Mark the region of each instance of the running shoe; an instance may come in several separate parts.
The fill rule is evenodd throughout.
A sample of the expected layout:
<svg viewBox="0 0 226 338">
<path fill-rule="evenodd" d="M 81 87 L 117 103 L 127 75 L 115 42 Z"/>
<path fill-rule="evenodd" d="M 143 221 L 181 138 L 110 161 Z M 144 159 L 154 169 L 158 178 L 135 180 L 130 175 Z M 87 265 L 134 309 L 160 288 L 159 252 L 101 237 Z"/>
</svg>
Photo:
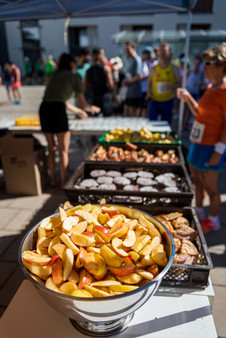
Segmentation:
<svg viewBox="0 0 226 338">
<path fill-rule="evenodd" d="M 207 233 L 211 231 L 216 231 L 220 229 L 220 225 L 219 222 L 216 223 L 211 220 L 207 218 L 208 219 L 206 219 L 201 222 L 201 226 L 203 233 Z"/>
</svg>

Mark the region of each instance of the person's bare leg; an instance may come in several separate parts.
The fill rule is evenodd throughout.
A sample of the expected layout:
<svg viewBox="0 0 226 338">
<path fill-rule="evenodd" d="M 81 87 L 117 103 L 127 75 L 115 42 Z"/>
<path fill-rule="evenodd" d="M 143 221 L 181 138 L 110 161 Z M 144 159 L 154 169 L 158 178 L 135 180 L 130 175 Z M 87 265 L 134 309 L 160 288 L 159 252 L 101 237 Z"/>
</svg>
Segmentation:
<svg viewBox="0 0 226 338">
<path fill-rule="evenodd" d="M 204 191 L 203 181 L 200 175 L 200 171 L 192 166 L 190 165 L 189 164 L 190 171 L 192 175 L 195 187 L 195 193 L 196 207 L 200 207 L 199 208 L 203 207 Z"/>
<path fill-rule="evenodd" d="M 218 215 L 220 207 L 221 202 L 220 201 L 220 196 L 218 188 L 218 184 L 219 172 L 202 172 L 202 177 L 204 189 L 207 191 L 210 201 L 210 215 L 213 216 L 213 217 Z"/>
<path fill-rule="evenodd" d="M 50 172 L 50 184 L 51 186 L 55 186 L 56 182 L 55 169 L 55 157 L 56 147 L 54 139 L 54 134 L 50 133 L 45 133 L 45 136 L 47 140 L 48 146 L 48 165 Z"/>
<path fill-rule="evenodd" d="M 19 101 L 21 101 L 22 96 L 21 95 L 21 90 L 19 86 L 17 89 L 17 96 Z"/>
<path fill-rule="evenodd" d="M 10 88 L 6 88 L 8 100 L 11 104 L 12 101 L 12 98 L 10 92 Z"/>
<path fill-rule="evenodd" d="M 16 88 L 13 88 L 12 91 L 13 95 L 13 99 L 16 100 L 17 98 L 16 92 Z"/>
<path fill-rule="evenodd" d="M 68 155 L 70 143 L 70 131 L 65 132 L 59 133 L 57 134 L 58 142 L 58 147 L 60 158 L 60 169 L 61 185 L 62 190 L 66 182 L 67 172 L 69 161 L 69 155 Z"/>
</svg>

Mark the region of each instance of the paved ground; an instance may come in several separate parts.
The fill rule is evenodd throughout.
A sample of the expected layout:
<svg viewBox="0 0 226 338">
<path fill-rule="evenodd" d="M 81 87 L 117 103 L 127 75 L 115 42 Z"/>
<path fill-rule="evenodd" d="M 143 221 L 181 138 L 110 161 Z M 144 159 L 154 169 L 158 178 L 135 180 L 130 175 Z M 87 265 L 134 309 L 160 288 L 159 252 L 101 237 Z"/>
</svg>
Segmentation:
<svg viewBox="0 0 226 338">
<path fill-rule="evenodd" d="M 0 230 L 0 315 L 2 315 L 24 278 L 17 262 L 18 248 L 21 240 L 26 231 L 41 219 L 54 212 L 58 206 L 66 200 L 65 194 L 57 187 L 53 189 L 46 187 L 41 196 L 14 196 L 6 194 L 5 190 L 3 173 L 0 168 L 0 213 L 1 217 Z M 215 294 L 213 313 L 215 323 L 219 337 L 226 337 L 226 323 L 225 319 L 226 307 L 225 303 L 226 295 L 226 220 L 225 216 L 226 212 L 226 170 L 220 175 L 220 189 L 222 196 L 221 218 L 222 224 L 222 229 L 218 232 L 213 233 L 206 235 L 206 239 L 211 256 L 213 261 L 214 267 L 211 272 L 211 278 L 213 283 Z M 22 87 L 22 93 L 23 97 L 22 104 L 17 106 L 7 103 L 7 99 L 4 88 L 0 86 L 0 128 L 15 120 L 16 117 L 26 114 L 32 114 L 37 113 L 39 104 L 43 93 L 44 87 L 38 86 Z M 73 138 L 70 150 L 70 170 L 69 175 L 75 170 L 78 165 L 83 159 L 83 149 L 78 146 L 75 138 Z M 184 143 L 188 144 L 188 135 L 184 132 L 183 139 Z M 208 206 L 208 199 L 205 204 Z M 43 142 L 43 138 L 39 139 Z"/>
</svg>

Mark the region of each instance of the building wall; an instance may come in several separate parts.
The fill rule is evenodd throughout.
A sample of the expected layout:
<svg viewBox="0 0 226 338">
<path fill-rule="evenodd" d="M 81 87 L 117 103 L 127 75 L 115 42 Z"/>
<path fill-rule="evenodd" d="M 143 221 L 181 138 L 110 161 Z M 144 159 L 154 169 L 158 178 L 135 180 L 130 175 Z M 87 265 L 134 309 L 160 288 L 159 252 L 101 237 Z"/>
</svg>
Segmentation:
<svg viewBox="0 0 226 338">
<path fill-rule="evenodd" d="M 99 46 L 105 49 L 106 55 L 109 58 L 116 56 L 118 52 L 118 46 L 112 41 L 111 36 L 120 31 L 122 25 L 145 25 L 149 24 L 153 26 L 153 30 L 173 30 L 177 29 L 177 24 L 187 24 L 187 14 L 152 14 L 154 15 L 132 16 L 118 16 L 108 17 L 86 18 L 72 18 L 69 23 L 69 27 L 93 26 L 97 28 L 97 38 Z M 45 57 L 51 54 L 56 58 L 58 57 L 60 53 L 68 51 L 68 47 L 64 46 L 64 29 L 65 19 L 59 19 L 57 20 L 40 20 L 39 22 L 41 29 L 41 41 L 42 53 Z M 19 22 L 6 22 L 6 33 L 9 57 L 13 62 L 17 63 L 19 67 L 23 68 L 23 52 L 21 34 L 19 28 Z M 216 0 L 214 2 L 213 14 L 193 14 L 193 23 L 206 24 L 204 23 L 211 24 L 211 29 L 226 29 L 226 22 L 225 18 L 226 8 L 226 1 Z"/>
</svg>

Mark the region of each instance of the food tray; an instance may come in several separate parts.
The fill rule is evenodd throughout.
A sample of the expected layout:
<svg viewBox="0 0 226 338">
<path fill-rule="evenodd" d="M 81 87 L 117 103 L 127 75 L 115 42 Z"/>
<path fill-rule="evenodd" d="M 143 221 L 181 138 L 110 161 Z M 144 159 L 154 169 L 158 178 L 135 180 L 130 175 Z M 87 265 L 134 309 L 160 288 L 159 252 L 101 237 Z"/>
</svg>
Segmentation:
<svg viewBox="0 0 226 338">
<path fill-rule="evenodd" d="M 167 135 L 171 136 L 171 137 L 175 140 L 170 143 L 156 142 L 152 141 L 152 142 L 145 141 L 147 142 L 139 141 L 106 141 L 105 139 L 105 135 L 109 133 L 111 131 L 109 130 L 101 136 L 98 141 L 101 144 L 109 144 L 113 145 L 114 144 L 116 145 L 125 144 L 126 142 L 130 142 L 136 144 L 155 144 L 157 145 L 161 144 L 165 146 L 179 145 L 180 147 L 182 144 L 182 143 L 178 136 L 175 132 L 152 132 L 152 134 L 160 133 L 164 138 Z"/>
<path fill-rule="evenodd" d="M 183 216 L 188 219 L 190 226 L 196 230 L 198 234 L 198 238 L 193 242 L 196 246 L 201 256 L 200 264 L 189 265 L 185 264 L 173 264 L 164 277 L 161 283 L 161 286 L 174 287 L 202 288 L 208 286 L 208 279 L 210 271 L 213 265 L 203 233 L 198 219 L 196 213 L 194 209 L 189 207 L 182 208 L 174 207 L 143 206 L 131 205 L 132 208 L 136 208 L 151 214 L 151 215 L 156 216 L 160 214 L 167 214 L 172 212 L 176 212 L 183 213 Z"/>
<path fill-rule="evenodd" d="M 150 153 L 154 153 L 158 150 L 162 150 L 164 153 L 167 152 L 171 149 L 175 151 L 175 153 L 178 158 L 178 162 L 172 165 L 184 164 L 185 160 L 183 154 L 182 149 L 180 146 L 170 145 L 160 144 L 144 144 L 142 145 L 136 145 L 138 146 L 136 150 L 136 151 L 140 151 L 142 149 L 146 150 Z M 86 162 L 87 162 L 91 161 L 93 164 L 94 160 L 90 160 L 91 157 L 96 151 L 100 145 L 101 144 L 97 144 L 88 156 L 86 160 Z M 106 143 L 102 144 L 103 148 L 107 150 L 114 145 L 111 143 Z M 115 161 L 110 161 L 106 160 L 108 161 L 98 161 L 98 163 L 114 163 L 112 164 L 119 163 L 119 162 Z M 120 162 L 121 163 L 125 163 L 132 164 L 137 163 L 139 162 L 131 161 L 120 161 Z M 120 145 L 118 144 L 117 143 L 116 147 L 121 147 L 124 151 L 126 148 L 125 144 Z M 150 165 L 150 163 L 140 162 L 143 165 Z M 167 164 L 171 164 L 169 163 L 157 163 L 163 165 Z"/>
<path fill-rule="evenodd" d="M 137 206 L 142 205 L 153 205 L 158 201 L 158 205 L 167 206 L 165 205 L 187 206 L 191 205 L 191 203 L 194 193 L 192 185 L 186 169 L 184 165 L 174 165 L 170 164 L 162 166 L 161 164 L 149 164 L 148 168 L 142 164 L 136 163 L 132 165 L 127 163 L 121 163 L 113 164 L 106 162 L 99 163 L 94 161 L 95 162 L 82 162 L 78 168 L 69 179 L 64 187 L 64 190 L 70 202 L 83 204 L 88 203 L 94 203 L 99 204 L 104 197 L 109 204 L 122 204 L 129 205 L 135 202 Z M 167 192 L 163 191 L 153 192 L 136 191 L 114 190 L 104 190 L 92 189 L 74 188 L 74 184 L 79 184 L 82 179 L 90 178 L 89 172 L 96 169 L 113 170 L 117 170 L 121 172 L 145 170 L 158 174 L 162 174 L 167 172 L 171 172 L 180 176 L 181 180 L 180 184 L 182 192 Z"/>
</svg>

